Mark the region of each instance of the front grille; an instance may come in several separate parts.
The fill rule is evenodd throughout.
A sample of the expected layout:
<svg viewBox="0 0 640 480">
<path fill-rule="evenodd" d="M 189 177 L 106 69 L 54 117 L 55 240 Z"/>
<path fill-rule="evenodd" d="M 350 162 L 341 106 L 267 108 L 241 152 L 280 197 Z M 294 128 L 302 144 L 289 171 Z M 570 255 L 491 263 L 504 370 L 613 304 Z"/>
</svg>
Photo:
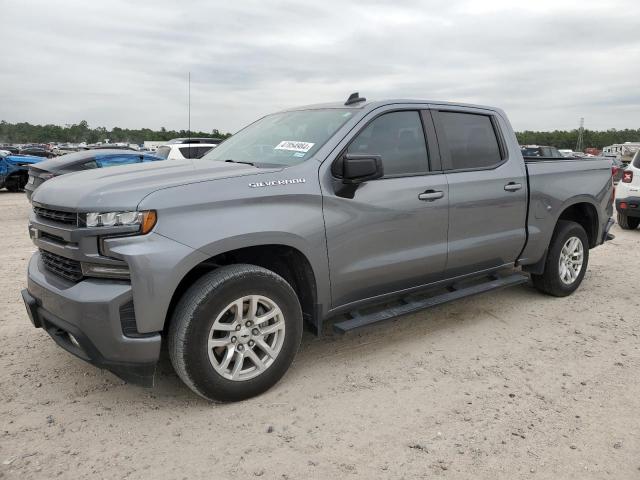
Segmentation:
<svg viewBox="0 0 640 480">
<path fill-rule="evenodd" d="M 34 211 L 36 215 L 40 217 L 69 225 L 77 226 L 77 213 L 73 212 L 69 212 L 50 209 L 39 207 L 34 207 Z"/>
<path fill-rule="evenodd" d="M 64 257 L 41 249 L 40 251 L 41 257 L 45 267 L 50 271 L 68 280 L 75 282 L 82 280 L 83 276 L 80 262 L 75 260 Z"/>
</svg>

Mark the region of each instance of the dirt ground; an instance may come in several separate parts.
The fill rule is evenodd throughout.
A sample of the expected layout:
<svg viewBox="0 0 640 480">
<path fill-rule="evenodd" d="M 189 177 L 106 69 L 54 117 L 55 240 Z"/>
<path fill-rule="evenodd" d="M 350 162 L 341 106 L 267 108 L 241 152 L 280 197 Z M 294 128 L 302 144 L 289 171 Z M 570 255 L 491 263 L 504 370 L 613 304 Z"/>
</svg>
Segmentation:
<svg viewBox="0 0 640 480">
<path fill-rule="evenodd" d="M 416 314 L 353 334 L 317 338 L 307 334 L 293 367 L 276 387 L 256 399 L 229 405 L 209 405 L 183 386 L 164 358 L 156 388 L 150 390 L 128 385 L 109 373 L 95 368 L 59 349 L 45 333 L 30 326 L 19 292 L 24 287 L 27 261 L 34 248 L 25 228 L 29 207 L 24 194 L 0 193 L 0 428 L 0 478 L 185 479 L 265 478 L 269 479 L 344 478 L 461 478 L 640 479 L 640 297 L 637 290 L 640 267 L 640 233 L 613 229 L 616 239 L 592 251 L 588 271 L 579 292 L 563 300 L 543 296 L 528 285 L 491 293 Z"/>
</svg>

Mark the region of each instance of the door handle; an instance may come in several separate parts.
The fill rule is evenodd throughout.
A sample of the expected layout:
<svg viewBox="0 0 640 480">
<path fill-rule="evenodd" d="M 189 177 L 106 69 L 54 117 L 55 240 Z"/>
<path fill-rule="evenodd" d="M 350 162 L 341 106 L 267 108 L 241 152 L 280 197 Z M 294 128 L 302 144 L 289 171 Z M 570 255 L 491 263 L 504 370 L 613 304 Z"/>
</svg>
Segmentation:
<svg viewBox="0 0 640 480">
<path fill-rule="evenodd" d="M 522 188 L 522 184 L 520 183 L 510 182 L 504 186 L 504 190 L 509 192 L 513 192 L 521 189 Z"/>
<path fill-rule="evenodd" d="M 424 201 L 433 201 L 441 198 L 445 195 L 443 191 L 439 191 L 433 190 L 430 189 L 418 195 L 418 199 Z"/>
</svg>

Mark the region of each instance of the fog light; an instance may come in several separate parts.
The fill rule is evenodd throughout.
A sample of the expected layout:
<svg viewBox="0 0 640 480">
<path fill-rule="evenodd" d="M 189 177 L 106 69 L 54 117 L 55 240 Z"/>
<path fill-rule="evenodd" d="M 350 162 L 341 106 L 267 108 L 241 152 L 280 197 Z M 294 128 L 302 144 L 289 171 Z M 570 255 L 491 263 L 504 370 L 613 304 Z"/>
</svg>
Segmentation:
<svg viewBox="0 0 640 480">
<path fill-rule="evenodd" d="M 627 209 L 628 206 L 626 202 L 620 202 L 619 204 L 619 208 L 622 209 Z"/>
<path fill-rule="evenodd" d="M 122 279 L 130 279 L 130 274 L 128 266 L 120 266 L 86 263 L 81 264 L 83 276 L 92 277 L 113 278 Z"/>
</svg>

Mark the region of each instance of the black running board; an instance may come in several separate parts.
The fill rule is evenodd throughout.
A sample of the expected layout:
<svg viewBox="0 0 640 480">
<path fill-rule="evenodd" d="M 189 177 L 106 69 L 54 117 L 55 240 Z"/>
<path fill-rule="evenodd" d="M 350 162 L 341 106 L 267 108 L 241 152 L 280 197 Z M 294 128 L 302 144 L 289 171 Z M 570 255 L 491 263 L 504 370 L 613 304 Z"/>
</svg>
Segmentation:
<svg viewBox="0 0 640 480">
<path fill-rule="evenodd" d="M 349 319 L 333 324 L 335 333 L 344 333 L 396 317 L 412 313 L 452 301 L 503 288 L 526 283 L 530 280 L 527 275 L 520 273 L 514 273 L 507 276 L 499 277 L 495 275 L 485 279 L 481 282 L 468 286 L 459 286 L 455 284 L 448 287 L 445 292 L 433 296 L 416 298 L 416 296 L 409 296 L 401 299 L 394 305 L 368 313 L 356 310 L 348 314 Z"/>
</svg>

